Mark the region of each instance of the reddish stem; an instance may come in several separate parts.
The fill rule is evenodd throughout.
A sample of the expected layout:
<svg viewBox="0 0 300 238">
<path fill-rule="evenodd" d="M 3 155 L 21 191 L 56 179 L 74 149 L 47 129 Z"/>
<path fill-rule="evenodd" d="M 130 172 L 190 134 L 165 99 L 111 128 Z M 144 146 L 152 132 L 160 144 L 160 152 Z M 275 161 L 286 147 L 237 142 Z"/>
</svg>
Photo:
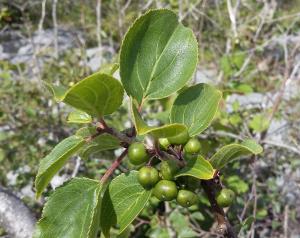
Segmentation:
<svg viewBox="0 0 300 238">
<path fill-rule="evenodd" d="M 127 135 L 120 132 L 114 128 L 108 126 L 102 117 L 96 125 L 97 126 L 97 130 L 102 132 L 102 131 L 112 135 L 117 138 L 122 142 L 126 143 L 127 145 L 125 147 L 133 142 L 133 138 L 127 136 Z"/>
<path fill-rule="evenodd" d="M 103 176 L 100 181 L 102 184 L 106 182 L 108 178 L 112 175 L 114 171 L 121 163 L 124 158 L 127 154 L 128 153 L 128 149 L 126 148 L 116 160 L 112 163 L 111 167 L 107 170 Z"/>
</svg>

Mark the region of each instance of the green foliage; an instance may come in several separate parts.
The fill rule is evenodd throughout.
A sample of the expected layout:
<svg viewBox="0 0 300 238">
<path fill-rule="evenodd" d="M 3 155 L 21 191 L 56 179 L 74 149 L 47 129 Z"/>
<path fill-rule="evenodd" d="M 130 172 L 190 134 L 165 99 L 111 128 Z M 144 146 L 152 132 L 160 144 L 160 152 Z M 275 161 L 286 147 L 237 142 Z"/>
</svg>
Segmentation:
<svg viewBox="0 0 300 238">
<path fill-rule="evenodd" d="M 193 237 L 197 237 L 197 233 L 190 227 L 189 222 L 187 219 L 180 211 L 176 210 L 170 214 L 170 219 L 171 223 L 174 228 L 176 232 L 176 237 L 181 238 Z"/>
<path fill-rule="evenodd" d="M 242 66 L 246 57 L 246 54 L 243 52 L 236 52 L 233 54 L 229 55 L 225 55 L 221 58 L 220 63 L 220 67 L 223 71 L 225 76 L 229 76 L 232 75 L 239 70 Z"/>
<path fill-rule="evenodd" d="M 254 117 L 250 120 L 249 125 L 249 127 L 255 131 L 256 132 L 262 132 L 266 130 L 269 126 L 269 124 L 268 120 L 266 120 L 265 116 L 261 114 L 256 114 L 258 115 L 254 115 Z"/>
<path fill-rule="evenodd" d="M 104 151 L 116 149 L 120 147 L 120 141 L 115 137 L 109 134 L 104 133 L 98 136 L 94 139 L 83 145 L 79 152 L 81 157 L 84 158 L 95 157 L 99 156 L 100 153 Z M 84 138 L 88 138 L 96 134 L 97 130 L 93 127 L 89 126 L 91 127 L 84 127 L 80 129 L 75 134 Z"/>
<path fill-rule="evenodd" d="M 52 95 L 56 102 L 60 102 L 63 101 L 64 98 L 67 91 L 67 90 L 64 86 L 60 85 L 59 86 L 50 84 L 51 83 L 45 82 L 44 83 L 45 87 L 50 91 Z"/>
<path fill-rule="evenodd" d="M 35 181 L 36 193 L 37 199 L 41 195 L 42 191 L 46 188 L 51 179 L 74 153 L 76 153 L 86 142 L 82 137 L 74 135 L 67 138 L 62 141 L 57 145 L 53 149 L 46 157 L 41 160 L 39 167 L 38 173 Z"/>
<path fill-rule="evenodd" d="M 104 195 L 102 204 L 102 208 L 100 218 L 101 229 L 105 236 L 105 237 L 109 237 L 109 231 L 112 226 L 117 224 L 119 227 L 119 233 L 122 233 L 141 211 L 144 207 L 149 199 L 151 195 L 151 190 L 146 190 L 142 187 L 138 181 L 138 171 L 132 171 L 128 174 L 122 174 L 114 179 L 109 185 Z"/>
<path fill-rule="evenodd" d="M 198 155 L 200 156 L 191 156 L 187 158 L 186 157 L 187 163 L 187 165 L 178 172 L 175 176 L 175 177 L 186 176 L 191 176 L 200 179 L 209 180 L 207 179 L 212 179 L 215 171 L 209 161 L 205 160 L 202 156 Z"/>
<path fill-rule="evenodd" d="M 218 108 L 219 102 L 221 99 L 221 92 L 208 85 L 204 84 L 197 84 L 186 89 L 179 94 L 174 102 L 171 110 L 170 121 L 173 123 L 181 123 L 187 126 L 188 130 L 190 136 L 194 136 L 204 131 L 209 125 L 213 119 Z"/>
<path fill-rule="evenodd" d="M 64 95 L 62 101 L 70 105 L 75 108 L 83 111 L 93 116 L 101 117 L 101 116 L 113 113 L 121 105 L 123 98 L 123 89 L 119 81 L 108 75 L 99 73 L 96 73 L 84 79 L 69 89 Z"/>
<path fill-rule="evenodd" d="M 105 187 L 97 181 L 85 178 L 74 178 L 69 182 L 56 190 L 51 196 L 44 207 L 42 217 L 38 223 L 34 238 L 68 237 L 78 237 L 95 238 L 99 227 L 99 218 L 101 206 L 102 193 L 105 189 Z"/>
<path fill-rule="evenodd" d="M 258 154 L 262 152 L 263 148 L 253 140 L 244 140 L 241 144 L 233 144 L 227 145 L 223 147 L 218 151 L 214 154 L 210 160 L 210 162 L 215 169 L 219 169 L 223 168 L 226 164 L 242 156 L 248 155 L 251 154 Z"/>
<path fill-rule="evenodd" d="M 141 117 L 137 109 L 134 105 L 133 100 L 131 103 L 131 112 L 135 127 L 137 131 L 137 134 L 140 135 L 150 134 L 158 138 L 172 137 L 176 137 L 177 135 L 184 134 L 187 130 L 187 128 L 182 124 L 176 123 L 162 126 L 158 127 L 151 127 L 146 124 Z"/>
<path fill-rule="evenodd" d="M 76 134 L 63 140 L 41 161 L 36 181 L 37 198 L 39 197 L 52 178 L 64 165 L 71 156 L 77 153 L 83 158 L 91 158 L 84 161 L 85 166 L 92 162 L 98 167 L 101 153 L 123 147 L 123 151 L 106 171 L 102 166 L 96 173 L 104 174 L 99 182 L 87 179 L 74 179 L 51 194 L 45 206 L 42 217 L 37 226 L 36 237 L 97 237 L 99 229 L 105 237 L 115 236 L 120 237 L 130 234 L 131 225 L 138 216 L 153 216 L 160 208 L 161 204 L 172 207 L 175 203 L 187 208 L 185 212 L 198 211 L 198 207 L 209 204 L 207 198 L 200 195 L 199 184 L 216 183 L 220 170 L 228 163 L 241 156 L 262 153 L 262 147 L 252 140 L 246 140 L 240 144 L 225 145 L 208 160 L 198 153 L 204 153 L 198 135 L 208 128 L 218 111 L 222 93 L 210 85 L 202 83 L 190 86 L 186 86 L 196 68 L 198 57 L 198 44 L 191 29 L 185 27 L 179 22 L 175 13 L 169 10 L 163 9 L 149 11 L 137 19 L 126 34 L 120 50 L 120 73 L 122 84 L 110 75 L 116 72 L 119 63 L 103 68 L 100 72 L 93 74 L 74 84 L 68 89 L 46 83 L 46 87 L 51 91 L 56 101 L 65 103 L 76 109 L 68 115 L 67 122 L 77 124 L 88 124 L 88 126 L 77 130 Z M 175 210 L 171 215 L 170 220 L 176 232 L 177 237 L 192 237 L 196 234 L 188 225 L 186 217 Z M 130 99 L 130 111 L 133 127 L 124 129 L 124 122 L 127 118 L 127 111 L 120 107 L 123 100 L 123 86 Z M 226 206 L 234 199 L 230 189 L 223 189 L 215 198 L 221 206 Z M 151 226 L 150 237 L 159 233 L 159 237 L 164 237 L 164 229 L 152 219 L 144 223 Z M 249 188 L 244 185 L 239 188 L 240 181 L 229 177 L 226 181 L 229 187 L 234 187 L 242 193 Z M 231 115 L 231 125 L 237 125 L 241 122 L 238 117 Z M 146 166 L 140 168 L 139 172 L 132 170 L 132 165 L 139 166 L 147 162 Z M 150 115 L 149 110 L 144 110 L 146 105 L 156 109 L 154 115 Z M 156 126 L 149 126 L 150 117 L 157 120 Z M 208 153 L 218 144 L 206 144 L 211 146 L 205 149 Z M 201 212 L 194 218 L 204 222 Z M 242 59 L 236 58 L 234 63 L 241 66 Z M 118 116 L 123 114 L 125 120 L 120 124 Z M 224 70 L 229 67 L 223 59 Z M 248 91 L 247 87 L 241 87 L 240 91 Z M 205 191 L 207 195 L 215 194 L 215 191 L 209 192 Z M 127 156 L 131 164 L 125 163 Z M 235 106 L 235 112 L 239 110 L 239 106 Z M 117 176 L 110 181 L 112 174 Z M 156 101 L 150 99 L 164 99 Z M 152 195 L 158 199 L 151 199 Z M 210 214 L 204 211 L 205 216 Z M 92 123 L 97 119 L 98 123 Z M 208 188 L 214 190 L 213 186 Z"/>
<path fill-rule="evenodd" d="M 169 10 L 164 9 L 160 10 L 151 10 L 137 19 L 126 34 L 121 48 L 120 57 L 120 73 L 123 84 L 127 94 L 135 98 L 140 105 L 145 99 L 157 99 L 167 97 L 184 86 L 191 77 L 196 67 L 198 59 L 197 42 L 191 30 L 185 27 L 179 22 L 175 13 Z"/>
<path fill-rule="evenodd" d="M 104 115 L 110 114 L 117 110 L 121 104 L 123 99 L 123 89 L 121 85 L 118 80 L 109 75 L 101 73 L 96 73 L 79 82 L 67 90 L 61 86 L 57 86 L 46 83 L 45 84 L 52 93 L 56 101 L 62 101 L 67 104 L 92 116 L 100 117 Z"/>
</svg>

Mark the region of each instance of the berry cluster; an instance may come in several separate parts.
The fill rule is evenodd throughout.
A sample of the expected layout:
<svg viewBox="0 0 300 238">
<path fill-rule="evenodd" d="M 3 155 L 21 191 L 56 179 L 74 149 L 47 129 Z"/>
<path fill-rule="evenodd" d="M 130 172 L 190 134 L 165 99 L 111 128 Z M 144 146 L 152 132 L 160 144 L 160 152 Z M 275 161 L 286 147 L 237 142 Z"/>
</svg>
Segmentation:
<svg viewBox="0 0 300 238">
<path fill-rule="evenodd" d="M 178 161 L 161 157 L 161 162 L 153 166 L 149 163 L 139 169 L 138 179 L 139 183 L 146 189 L 153 189 L 153 195 L 158 199 L 162 201 L 170 201 L 176 199 L 178 204 L 184 207 L 189 207 L 198 203 L 198 197 L 195 192 L 200 182 L 192 177 L 183 177 L 175 178 L 176 173 L 180 170 L 180 167 Z M 194 156 L 200 152 L 201 148 L 201 144 L 197 138 L 189 138 L 188 135 L 182 135 L 174 139 L 161 138 L 158 140 L 160 149 L 165 151 L 169 151 L 177 146 L 183 146 L 182 149 L 184 157 Z M 128 151 L 128 156 L 131 163 L 135 165 L 141 165 L 149 161 L 150 156 L 144 144 L 140 142 L 135 142 L 130 145 Z M 216 196 L 217 203 L 223 207 L 229 207 L 234 198 L 234 192 L 229 189 L 222 189 Z"/>
</svg>

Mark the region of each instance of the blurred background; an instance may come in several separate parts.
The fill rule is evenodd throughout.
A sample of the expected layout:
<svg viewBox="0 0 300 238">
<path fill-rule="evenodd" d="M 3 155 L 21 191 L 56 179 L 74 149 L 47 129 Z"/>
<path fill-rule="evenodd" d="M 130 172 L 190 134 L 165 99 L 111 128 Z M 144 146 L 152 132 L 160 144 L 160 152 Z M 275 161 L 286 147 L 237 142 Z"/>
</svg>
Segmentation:
<svg viewBox="0 0 300 238">
<path fill-rule="evenodd" d="M 30 237 L 36 221 L 40 216 L 42 207 L 51 190 L 74 176 L 100 177 L 118 151 L 105 152 L 88 159 L 77 156 L 71 159 L 61 172 L 51 182 L 51 186 L 42 199 L 35 201 L 33 184 L 40 159 L 44 157 L 58 141 L 74 133 L 80 126 L 66 123 L 66 118 L 71 109 L 61 104 L 56 104 L 49 93 L 43 86 L 42 81 L 69 86 L 95 71 L 108 69 L 112 64 L 118 62 L 118 53 L 123 36 L 135 18 L 152 8 L 169 8 L 177 12 L 183 24 L 193 29 L 199 43 L 199 64 L 191 83 L 207 82 L 224 91 L 224 100 L 212 126 L 200 136 L 203 156 L 208 156 L 221 146 L 228 143 L 237 142 L 247 137 L 253 137 L 264 146 L 264 154 L 232 163 L 222 173 L 223 183 L 238 194 L 235 204 L 228 211 L 229 219 L 238 231 L 240 237 L 300 237 L 300 54 L 300 0 L 151 0 L 147 1 L 127 0 L 0 0 L 0 237 Z M 171 205 L 162 214 L 154 202 L 145 208 L 140 217 L 120 236 L 113 233 L 111 237 L 219 237 L 214 232 L 215 224 L 206 199 L 199 190 L 202 203 L 188 211 Z M 168 119 L 163 111 L 169 109 L 169 99 L 147 103 L 148 123 L 165 123 Z M 126 102 L 109 120 L 116 128 L 123 129 L 130 124 Z M 119 173 L 126 170 L 126 166 L 121 166 Z"/>
</svg>

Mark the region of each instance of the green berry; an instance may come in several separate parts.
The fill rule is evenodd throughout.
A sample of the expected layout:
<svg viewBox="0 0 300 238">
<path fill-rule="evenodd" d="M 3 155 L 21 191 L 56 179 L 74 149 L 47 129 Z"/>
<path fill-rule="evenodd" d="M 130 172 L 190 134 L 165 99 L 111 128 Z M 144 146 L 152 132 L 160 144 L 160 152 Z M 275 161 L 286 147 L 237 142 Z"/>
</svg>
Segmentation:
<svg viewBox="0 0 300 238">
<path fill-rule="evenodd" d="M 168 139 L 166 138 L 159 138 L 159 142 L 161 149 L 167 150 L 170 145 L 170 143 Z"/>
<path fill-rule="evenodd" d="M 172 160 L 168 160 L 166 161 L 162 161 L 160 167 L 160 172 L 163 179 L 168 180 L 173 180 L 175 175 L 179 169 L 179 168 L 176 162 Z"/>
<path fill-rule="evenodd" d="M 227 189 L 225 188 L 221 190 L 217 195 L 216 200 L 219 206 L 224 207 L 229 207 L 232 203 L 235 198 L 235 194 L 231 189 Z"/>
<path fill-rule="evenodd" d="M 146 149 L 143 143 L 139 142 L 135 142 L 130 145 L 128 151 L 128 156 L 131 163 L 135 165 L 140 165 L 146 162 L 148 162 L 147 161 L 149 157 L 147 153 Z"/>
<path fill-rule="evenodd" d="M 147 166 L 143 166 L 139 171 L 138 176 L 138 180 L 141 185 L 145 188 L 148 189 L 154 186 L 159 180 L 159 174 L 157 170 L 153 167 Z"/>
<path fill-rule="evenodd" d="M 176 198 L 177 196 L 178 191 L 175 182 L 166 180 L 160 180 L 155 186 L 153 191 L 153 195 L 157 198 L 162 201 L 170 201 Z"/>
<path fill-rule="evenodd" d="M 194 154 L 199 152 L 201 148 L 201 145 L 198 139 L 194 138 L 192 138 L 185 144 L 184 149 L 184 151 L 187 153 Z"/>
<path fill-rule="evenodd" d="M 194 192 L 187 190 L 179 190 L 177 197 L 177 203 L 182 206 L 185 207 L 189 207 L 196 204 L 198 201 L 198 197 Z"/>
</svg>

